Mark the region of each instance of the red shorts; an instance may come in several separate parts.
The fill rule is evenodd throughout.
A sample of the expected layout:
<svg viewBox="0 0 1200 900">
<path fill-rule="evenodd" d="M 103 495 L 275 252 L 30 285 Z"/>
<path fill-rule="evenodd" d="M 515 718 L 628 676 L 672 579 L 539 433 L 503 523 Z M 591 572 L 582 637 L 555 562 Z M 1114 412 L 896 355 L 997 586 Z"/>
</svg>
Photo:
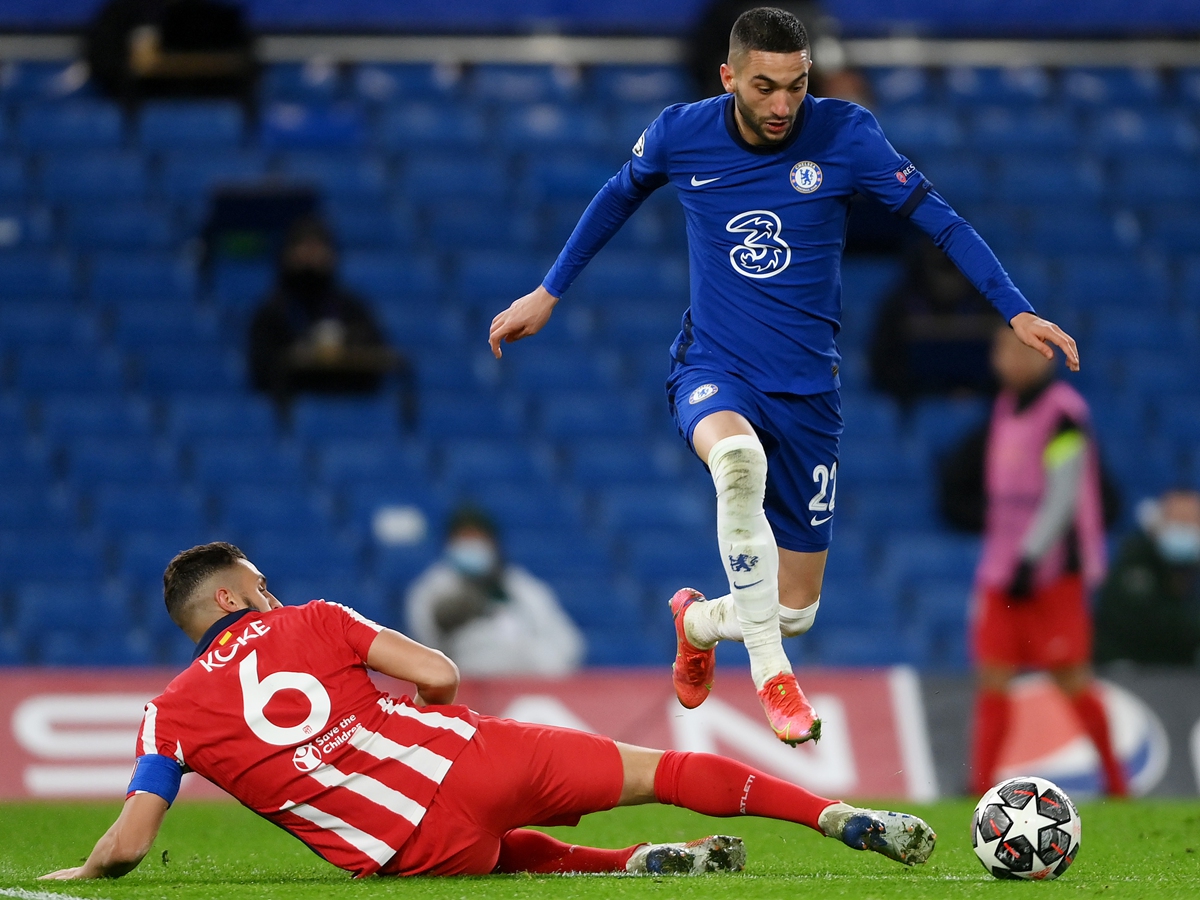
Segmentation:
<svg viewBox="0 0 1200 900">
<path fill-rule="evenodd" d="M 1053 669 L 1086 663 L 1091 659 L 1092 623 L 1082 579 L 1079 575 L 1066 575 L 1038 589 L 1025 601 L 1013 602 L 1004 591 L 992 588 L 985 589 L 973 628 L 972 644 L 976 663 L 1039 669 Z"/>
<path fill-rule="evenodd" d="M 535 825 L 575 825 L 582 815 L 615 807 L 624 783 L 623 765 L 616 744 L 609 738 L 578 731 L 480 716 L 478 731 L 454 762 L 422 821 L 398 853 L 379 872 L 384 875 L 478 875 L 491 873 L 498 862 L 501 839 L 511 829 Z"/>
</svg>

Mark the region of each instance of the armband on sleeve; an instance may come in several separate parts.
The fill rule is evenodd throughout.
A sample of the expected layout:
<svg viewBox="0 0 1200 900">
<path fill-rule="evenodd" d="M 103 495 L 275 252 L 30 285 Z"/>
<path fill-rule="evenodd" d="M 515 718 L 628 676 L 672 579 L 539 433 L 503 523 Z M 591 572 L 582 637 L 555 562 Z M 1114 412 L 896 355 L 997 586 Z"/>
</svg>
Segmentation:
<svg viewBox="0 0 1200 900">
<path fill-rule="evenodd" d="M 173 804 L 180 787 L 182 775 L 182 767 L 175 759 L 159 754 L 146 754 L 138 757 L 125 799 L 136 793 L 142 792 L 155 794 L 165 800 L 169 805 Z"/>
</svg>

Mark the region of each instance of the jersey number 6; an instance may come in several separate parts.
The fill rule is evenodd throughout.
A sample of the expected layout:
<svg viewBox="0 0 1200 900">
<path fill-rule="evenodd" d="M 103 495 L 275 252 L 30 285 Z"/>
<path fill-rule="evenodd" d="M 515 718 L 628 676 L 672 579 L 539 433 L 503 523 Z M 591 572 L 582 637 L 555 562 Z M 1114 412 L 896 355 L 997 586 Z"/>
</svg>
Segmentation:
<svg viewBox="0 0 1200 900">
<path fill-rule="evenodd" d="M 309 673 L 281 671 L 268 675 L 260 681 L 258 677 L 257 651 L 252 651 L 239 665 L 239 678 L 242 690 L 244 719 L 253 733 L 264 742 L 276 746 L 286 746 L 305 742 L 324 730 L 331 712 L 331 700 L 326 690 L 319 680 Z M 300 691 L 307 699 L 311 709 L 304 721 L 294 726 L 282 727 L 270 722 L 265 715 L 265 708 L 276 693 L 286 690 Z"/>
</svg>

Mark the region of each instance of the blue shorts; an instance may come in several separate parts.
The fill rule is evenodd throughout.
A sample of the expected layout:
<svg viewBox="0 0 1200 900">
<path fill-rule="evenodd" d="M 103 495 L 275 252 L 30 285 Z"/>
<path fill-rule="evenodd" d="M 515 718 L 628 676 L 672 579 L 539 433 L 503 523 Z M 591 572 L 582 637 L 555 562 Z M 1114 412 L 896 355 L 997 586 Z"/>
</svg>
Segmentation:
<svg viewBox="0 0 1200 900">
<path fill-rule="evenodd" d="M 818 552 L 830 546 L 835 505 L 839 441 L 843 428 L 838 390 L 812 395 L 762 393 L 739 377 L 711 368 L 675 363 L 667 382 L 668 399 L 676 425 L 690 447 L 697 422 L 714 412 L 727 410 L 741 414 L 754 426 L 768 458 L 765 512 L 779 547 L 800 552 Z"/>
</svg>

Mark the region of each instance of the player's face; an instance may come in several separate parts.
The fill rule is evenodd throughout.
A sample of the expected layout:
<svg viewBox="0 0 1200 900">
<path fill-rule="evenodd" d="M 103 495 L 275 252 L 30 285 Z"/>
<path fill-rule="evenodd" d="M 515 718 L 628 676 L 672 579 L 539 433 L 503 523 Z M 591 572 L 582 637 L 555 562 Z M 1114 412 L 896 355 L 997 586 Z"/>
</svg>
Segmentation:
<svg viewBox="0 0 1200 900">
<path fill-rule="evenodd" d="M 734 94 L 740 129 L 748 142 L 758 145 L 767 145 L 782 142 L 790 133 L 800 106 L 806 96 L 811 61 L 807 50 L 788 54 L 752 50 L 730 56 L 730 61 L 721 67 L 721 78 L 727 92 Z"/>
<path fill-rule="evenodd" d="M 252 563 L 245 559 L 237 561 L 233 581 L 230 587 L 232 593 L 249 608 L 262 612 L 282 606 L 279 600 L 268 591 L 266 578 Z"/>
<path fill-rule="evenodd" d="M 1010 328 L 1005 327 L 997 330 L 993 344 L 991 358 L 993 368 L 1002 386 L 1008 389 L 1020 392 L 1036 386 L 1048 377 L 1054 365 L 1054 361 L 1048 360 L 1035 350 L 1023 344 Z"/>
</svg>

